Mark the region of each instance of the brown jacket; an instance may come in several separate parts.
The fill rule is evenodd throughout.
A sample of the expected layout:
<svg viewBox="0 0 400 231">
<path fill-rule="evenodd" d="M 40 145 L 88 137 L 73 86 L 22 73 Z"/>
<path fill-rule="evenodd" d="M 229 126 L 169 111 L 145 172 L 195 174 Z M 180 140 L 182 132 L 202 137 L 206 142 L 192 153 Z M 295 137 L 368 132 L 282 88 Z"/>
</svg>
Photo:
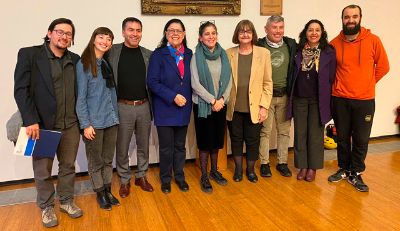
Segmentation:
<svg viewBox="0 0 400 231">
<path fill-rule="evenodd" d="M 258 116 L 260 107 L 265 107 L 268 111 L 272 97 L 273 84 L 272 79 L 272 71 L 270 53 L 266 48 L 261 47 L 253 46 L 253 58 L 252 62 L 250 80 L 248 93 L 249 93 L 250 112 L 252 123 L 258 123 Z M 238 55 L 239 47 L 233 47 L 226 50 L 228 57 L 232 70 L 232 77 L 233 79 L 229 102 L 228 102 L 226 119 L 231 122 L 235 106 L 237 89 L 238 77 Z"/>
</svg>

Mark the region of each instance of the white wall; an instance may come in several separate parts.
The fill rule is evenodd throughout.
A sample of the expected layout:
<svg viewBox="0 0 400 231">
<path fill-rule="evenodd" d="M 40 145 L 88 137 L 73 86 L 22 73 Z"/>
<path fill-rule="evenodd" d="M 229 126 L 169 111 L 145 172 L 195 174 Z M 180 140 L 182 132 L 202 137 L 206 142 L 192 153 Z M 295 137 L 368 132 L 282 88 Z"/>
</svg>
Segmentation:
<svg viewBox="0 0 400 231">
<path fill-rule="evenodd" d="M 0 182 L 29 178 L 33 176 L 31 168 L 31 162 L 29 158 L 12 156 L 13 145 L 6 139 L 5 124 L 10 115 L 17 109 L 13 97 L 13 75 L 18 49 L 25 46 L 41 44 L 48 26 L 53 19 L 60 17 L 66 17 L 72 19 L 76 27 L 75 45 L 70 50 L 80 54 L 86 45 L 94 29 L 99 26 L 107 26 L 115 33 L 115 43 L 122 42 L 121 29 L 121 22 L 125 17 L 132 16 L 140 18 L 144 23 L 142 45 L 153 50 L 161 38 L 163 27 L 168 19 L 176 16 L 142 16 L 140 12 L 140 0 L 122 0 L 113 2 L 100 0 L 94 1 L 89 0 L 85 1 L 71 0 L 67 2 L 46 0 L 3 1 L 0 11 L 1 48 L 0 87 L 1 110 L 0 115 L 0 148 L 1 152 L 0 171 Z M 376 106 L 376 113 L 372 133 L 372 137 L 397 134 L 399 128 L 393 123 L 395 116 L 395 109 L 400 103 L 400 83 L 399 74 L 400 58 L 398 54 L 400 47 L 398 40 L 398 29 L 400 2 L 396 0 L 368 1 L 356 0 L 352 1 L 342 0 L 331 1 L 323 0 L 284 0 L 283 13 L 286 23 L 286 35 L 297 38 L 307 20 L 314 18 L 320 19 L 325 25 L 330 39 L 337 35 L 341 28 L 340 14 L 343 7 L 350 4 L 359 4 L 363 10 L 363 16 L 362 25 L 370 29 L 381 38 L 388 54 L 391 66 L 391 70 L 387 76 L 380 81 L 377 87 Z M 250 19 L 255 24 L 259 37 L 264 36 L 264 27 L 267 16 L 259 16 L 259 0 L 242 0 L 241 16 L 178 16 L 185 24 L 187 32 L 188 46 L 192 49 L 197 43 L 197 32 L 200 21 L 215 19 L 219 32 L 219 39 L 222 46 L 226 48 L 233 46 L 231 39 L 236 24 L 242 19 Z M 83 146 L 82 144 L 78 155 L 78 164 L 77 171 L 86 171 L 86 160 Z M 157 161 L 156 146 L 153 145 L 151 149 L 152 157 L 151 162 Z M 193 156 L 193 146 L 191 146 L 189 156 Z M 193 138 L 189 137 L 188 144 L 193 144 Z"/>
</svg>

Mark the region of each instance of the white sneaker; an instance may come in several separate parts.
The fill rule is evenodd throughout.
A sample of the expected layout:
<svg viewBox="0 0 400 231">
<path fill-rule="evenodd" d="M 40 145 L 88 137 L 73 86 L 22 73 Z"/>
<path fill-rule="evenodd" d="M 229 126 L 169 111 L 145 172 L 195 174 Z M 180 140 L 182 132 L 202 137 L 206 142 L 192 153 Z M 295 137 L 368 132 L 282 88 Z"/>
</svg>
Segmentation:
<svg viewBox="0 0 400 231">
<path fill-rule="evenodd" d="M 77 218 L 82 216 L 83 215 L 83 211 L 73 202 L 68 202 L 68 203 L 60 205 L 60 211 L 66 213 L 72 218 Z"/>
<path fill-rule="evenodd" d="M 48 228 L 53 227 L 58 225 L 58 221 L 55 213 L 54 208 L 53 206 L 49 206 L 42 210 L 42 223 L 44 227 Z"/>
</svg>

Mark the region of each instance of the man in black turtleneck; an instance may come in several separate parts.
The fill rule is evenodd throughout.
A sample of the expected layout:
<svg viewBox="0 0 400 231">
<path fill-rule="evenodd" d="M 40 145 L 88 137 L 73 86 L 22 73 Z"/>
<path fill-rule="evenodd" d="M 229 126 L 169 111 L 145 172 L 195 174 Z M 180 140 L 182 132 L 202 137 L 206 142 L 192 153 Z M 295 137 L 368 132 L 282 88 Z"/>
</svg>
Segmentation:
<svg viewBox="0 0 400 231">
<path fill-rule="evenodd" d="M 148 61 L 151 54 L 151 51 L 139 45 L 142 35 L 142 23 L 139 19 L 132 17 L 127 17 L 122 23 L 122 32 L 124 39 L 123 43 L 114 45 L 110 51 L 109 60 L 113 70 L 117 87 L 118 102 L 120 122 L 117 139 L 116 152 L 116 163 L 118 175 L 120 176 L 120 188 L 119 193 L 122 198 L 127 197 L 130 192 L 130 185 L 131 173 L 129 163 L 129 156 L 128 154 L 130 143 L 133 133 L 135 133 L 137 152 L 137 170 L 135 174 L 135 185 L 139 186 L 145 191 L 153 191 L 152 185 L 147 181 L 146 172 L 148 168 L 149 156 L 149 138 L 151 126 L 151 113 L 150 100 L 146 84 L 146 76 Z"/>
</svg>

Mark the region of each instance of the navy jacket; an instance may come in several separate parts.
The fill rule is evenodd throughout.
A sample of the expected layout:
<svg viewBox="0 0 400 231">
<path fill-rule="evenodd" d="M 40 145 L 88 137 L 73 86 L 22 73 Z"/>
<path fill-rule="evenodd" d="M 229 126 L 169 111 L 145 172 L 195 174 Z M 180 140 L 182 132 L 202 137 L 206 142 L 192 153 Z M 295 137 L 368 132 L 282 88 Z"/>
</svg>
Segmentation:
<svg viewBox="0 0 400 231">
<path fill-rule="evenodd" d="M 54 127 L 56 115 L 56 101 L 51 73 L 50 65 L 44 45 L 22 48 L 18 51 L 18 58 L 14 75 L 14 96 L 22 117 L 24 126 L 28 126 L 37 123 L 39 124 L 40 128 L 49 129 L 53 129 Z M 74 66 L 75 74 L 76 72 L 76 64 L 79 59 L 78 55 L 70 51 L 66 51 L 71 57 Z M 76 86 L 76 75 L 74 79 Z"/>
<path fill-rule="evenodd" d="M 185 47 L 184 58 L 184 76 L 182 80 L 178 68 L 174 59 L 171 55 L 168 47 L 163 47 L 161 48 L 157 48 L 152 54 L 149 61 L 149 65 L 147 73 L 147 84 L 152 94 L 152 106 L 154 118 L 154 122 L 156 126 L 185 126 L 189 124 L 192 107 L 192 95 L 191 80 L 190 63 L 192 55 L 192 51 Z M 174 99 L 178 93 L 179 94 L 183 95 L 187 101 L 184 107 L 180 107 L 175 104 Z"/>
<path fill-rule="evenodd" d="M 318 100 L 320 119 L 321 124 L 324 125 L 331 120 L 331 101 L 332 83 L 334 82 L 336 70 L 336 53 L 334 49 L 329 46 L 325 50 L 321 52 L 319 65 L 318 76 Z M 296 82 L 297 77 L 301 69 L 302 53 L 301 51 L 298 51 L 296 55 L 295 62 L 295 68 L 293 72 L 292 78 L 290 98 L 288 103 L 287 118 L 289 119 L 293 117 L 293 110 L 292 106 L 294 89 Z"/>
</svg>

